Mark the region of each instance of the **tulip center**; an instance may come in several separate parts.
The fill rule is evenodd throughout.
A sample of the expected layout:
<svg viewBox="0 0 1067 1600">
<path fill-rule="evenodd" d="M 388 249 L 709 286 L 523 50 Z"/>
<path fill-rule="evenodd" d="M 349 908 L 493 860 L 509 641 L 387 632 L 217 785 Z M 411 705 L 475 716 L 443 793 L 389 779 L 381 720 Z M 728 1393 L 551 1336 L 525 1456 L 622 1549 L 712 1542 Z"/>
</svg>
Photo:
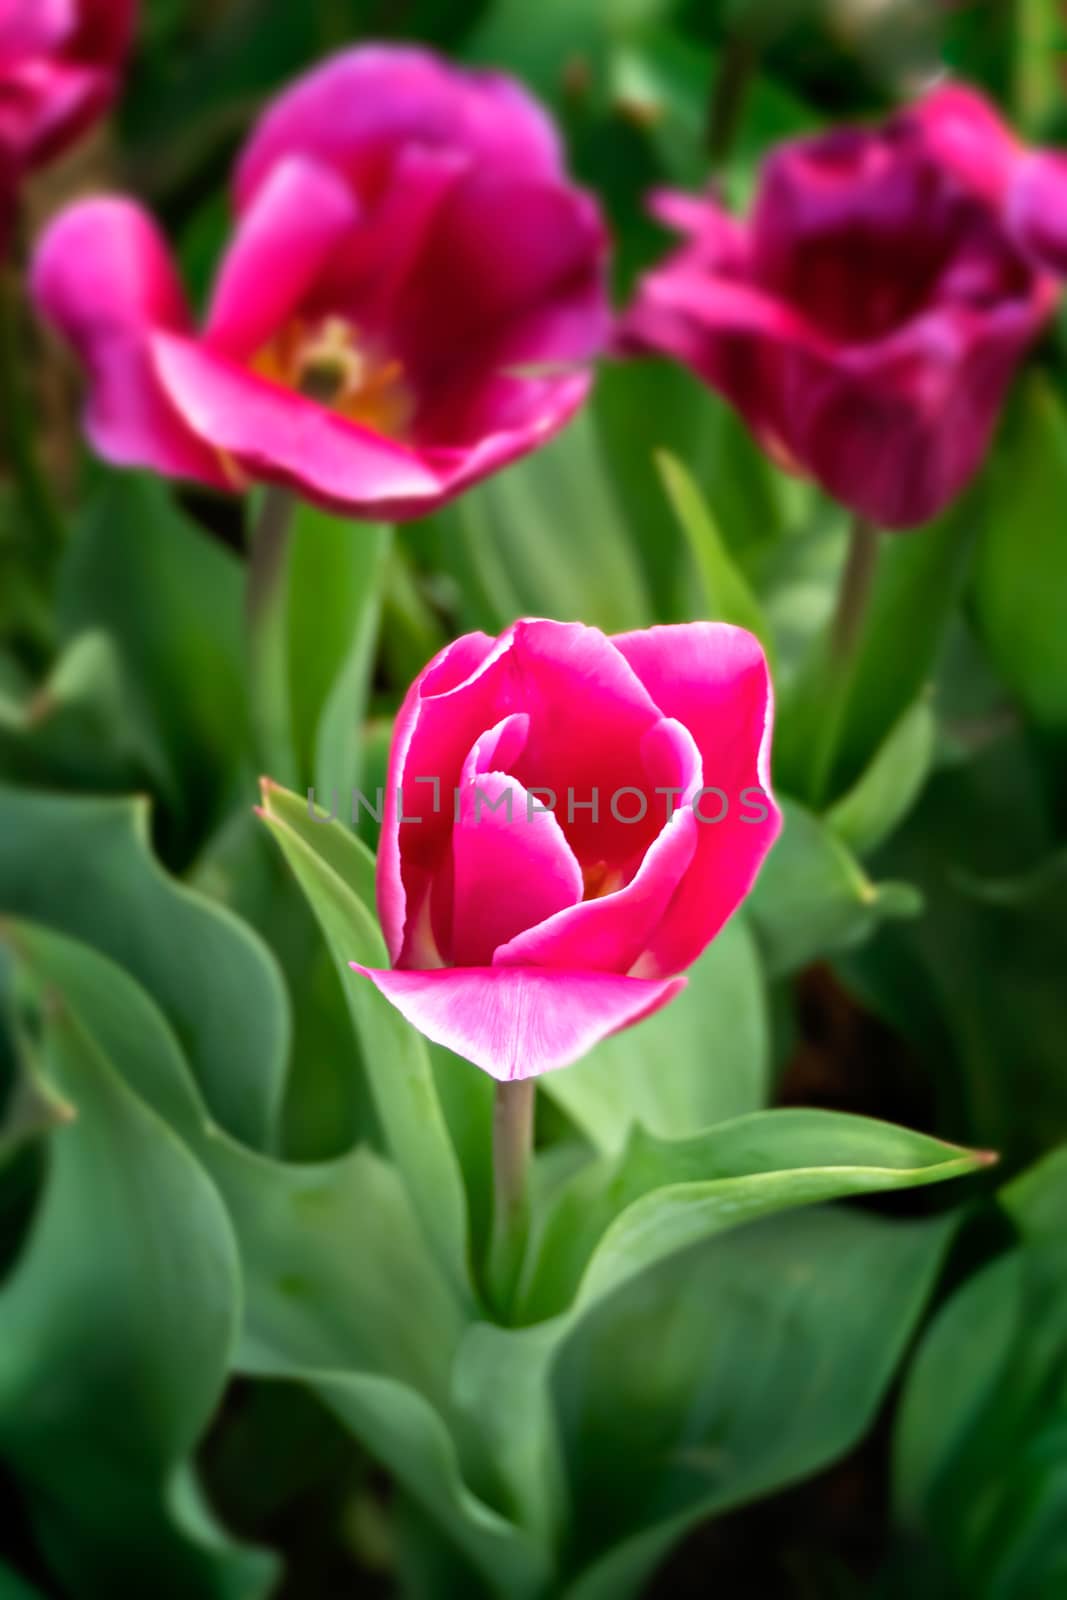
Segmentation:
<svg viewBox="0 0 1067 1600">
<path fill-rule="evenodd" d="M 310 323 L 297 319 L 285 326 L 257 355 L 252 364 L 258 375 L 298 391 L 352 421 L 390 438 L 404 439 L 414 417 L 414 400 L 401 363 L 375 350 L 348 319 L 334 314 Z"/>
<path fill-rule="evenodd" d="M 618 868 L 614 868 L 604 861 L 586 865 L 582 870 L 584 889 L 583 900 L 587 901 L 605 897 L 623 887 L 624 879 L 623 874 Z"/>
</svg>

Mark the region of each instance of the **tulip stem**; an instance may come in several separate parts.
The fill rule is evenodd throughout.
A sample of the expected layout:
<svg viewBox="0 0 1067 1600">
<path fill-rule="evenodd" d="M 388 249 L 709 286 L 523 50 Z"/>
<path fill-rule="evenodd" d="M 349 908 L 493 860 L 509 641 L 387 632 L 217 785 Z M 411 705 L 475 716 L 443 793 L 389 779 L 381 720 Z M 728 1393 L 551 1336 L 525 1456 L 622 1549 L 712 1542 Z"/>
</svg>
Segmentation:
<svg viewBox="0 0 1067 1600">
<path fill-rule="evenodd" d="M 877 525 L 857 514 L 852 523 L 846 559 L 841 575 L 829 638 L 829 687 L 814 747 L 812 802 L 820 810 L 828 799 L 834 765 L 853 681 L 856 655 L 872 595 L 880 548 L 880 532 Z"/>
<path fill-rule="evenodd" d="M 287 591 L 294 501 L 291 493 L 273 486 L 266 491 L 251 537 L 246 595 L 246 607 L 252 728 L 256 757 L 265 774 L 284 784 L 294 784 L 297 776 L 292 737 L 289 674 Z"/>
<path fill-rule="evenodd" d="M 493 1121 L 494 1210 L 489 1253 L 488 1285 L 491 1301 L 499 1314 L 505 1315 L 514 1296 L 525 1247 L 528 1225 L 528 1171 L 532 1148 L 535 1101 L 535 1082 L 531 1079 L 515 1079 L 499 1082 L 496 1087 Z"/>
<path fill-rule="evenodd" d="M 745 103 L 759 60 L 759 49 L 757 41 L 748 29 L 738 28 L 727 39 L 715 77 L 708 106 L 706 141 L 713 174 L 718 177 L 727 161 L 740 125 Z"/>
</svg>

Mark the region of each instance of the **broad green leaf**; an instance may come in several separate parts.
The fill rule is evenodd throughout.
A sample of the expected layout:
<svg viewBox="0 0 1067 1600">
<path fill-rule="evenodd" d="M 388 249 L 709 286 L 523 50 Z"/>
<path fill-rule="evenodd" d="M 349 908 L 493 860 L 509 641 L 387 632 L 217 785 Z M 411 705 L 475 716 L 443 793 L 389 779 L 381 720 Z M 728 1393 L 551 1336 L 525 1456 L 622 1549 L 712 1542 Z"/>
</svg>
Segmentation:
<svg viewBox="0 0 1067 1600">
<path fill-rule="evenodd" d="M 1067 1207 L 1067 1172 L 1062 1151 L 1035 1172 L 1015 1181 L 1004 1194 L 1007 1207 L 1022 1229 L 1022 1243 L 968 1279 L 941 1310 L 920 1347 L 904 1391 L 895 1440 L 894 1478 L 897 1521 L 908 1542 L 899 1560 L 898 1582 L 912 1592 L 912 1566 L 943 1571 L 941 1592 L 978 1593 L 996 1600 L 1025 1596 L 1054 1600 L 1067 1580 L 1067 1258 L 1062 1223 Z M 1058 1217 L 1050 1228 L 1053 1203 Z"/>
<path fill-rule="evenodd" d="M 226 1204 L 237 1239 L 245 1285 L 244 1323 L 234 1360 L 249 1375 L 302 1382 L 311 1387 L 464 1551 L 496 1590 L 520 1596 L 543 1594 L 548 1557 L 544 1549 L 471 1487 L 456 1438 L 447 1424 L 451 1370 L 464 1324 L 465 1306 L 435 1264 L 398 1174 L 367 1149 L 331 1163 L 286 1166 L 239 1147 L 210 1125 L 176 1041 L 160 1011 L 120 968 L 71 941 L 21 925 L 13 931 L 16 951 L 38 984 L 48 992 L 61 993 L 86 1029 L 107 1040 L 127 1083 L 175 1123 L 213 1179 Z"/>
<path fill-rule="evenodd" d="M 869 1427 L 930 1292 L 952 1229 L 952 1220 L 901 1224 L 854 1212 L 816 1209 L 737 1228 L 675 1258 L 599 1303 L 569 1338 L 551 1378 L 575 1509 L 568 1554 L 575 1580 L 560 1588 L 569 1600 L 623 1600 L 636 1595 L 671 1545 L 697 1520 L 739 1506 L 817 1471 L 844 1453 Z"/>
<path fill-rule="evenodd" d="M 146 753 L 158 750 L 167 770 L 167 797 L 187 845 L 219 817 L 246 753 L 241 568 L 234 556 L 180 512 L 164 484 L 148 476 L 125 473 L 106 477 L 69 544 L 61 582 L 59 609 L 63 633 L 68 640 L 88 629 L 105 630 L 113 640 L 123 669 L 123 690 L 130 704 L 131 740 Z"/>
<path fill-rule="evenodd" d="M 1004 1187 L 999 1194 L 1000 1202 L 1028 1241 L 1058 1240 L 1062 1238 L 1067 1200 L 1067 1145 L 1063 1145 Z"/>
<path fill-rule="evenodd" d="M 552 443 L 465 495 L 455 509 L 465 559 L 484 592 L 498 629 L 523 614 L 581 621 L 612 633 L 644 626 L 650 621 L 648 601 L 625 521 L 601 447 L 589 418 L 580 416 Z"/>
<path fill-rule="evenodd" d="M 808 1110 L 757 1114 L 689 1139 L 661 1140 L 637 1129 L 624 1153 L 606 1157 L 578 1172 L 558 1193 L 535 1233 L 518 1314 L 528 1326 L 511 1329 L 476 1323 L 461 1343 L 454 1368 L 455 1413 L 465 1435 L 504 1479 L 520 1520 L 543 1540 L 557 1543 L 566 1519 L 567 1496 L 548 1391 L 553 1366 L 591 1318 L 629 1282 L 647 1282 L 665 1261 L 755 1218 L 828 1198 L 934 1182 L 975 1170 L 988 1158 L 866 1119 Z"/>
<path fill-rule="evenodd" d="M 0 1565 L 0 1600 L 44 1600 L 40 1590 L 33 1587 L 5 1565 Z"/>
<path fill-rule="evenodd" d="M 381 1148 L 381 1138 L 361 1061 L 354 1061 L 351 1021 L 342 985 L 315 916 L 278 849 L 251 807 L 233 814 L 198 859 L 187 879 L 189 885 L 227 907 L 268 941 L 282 971 L 292 1013 L 293 1035 L 277 1152 L 291 1160 L 319 1160 L 341 1155 L 363 1138 Z"/>
<path fill-rule="evenodd" d="M 166 785 L 166 761 L 157 743 L 141 738 L 141 730 L 131 718 L 114 644 L 108 635 L 92 629 L 75 637 L 60 655 L 44 681 L 19 698 L 0 694 L 0 763 L 5 773 L 21 782 L 99 790 L 129 789 L 147 780 Z"/>
<path fill-rule="evenodd" d="M 234 1135 L 254 1145 L 269 1145 L 274 1136 L 288 1050 L 289 1018 L 285 994 L 274 962 L 258 938 L 234 916 L 179 884 L 162 870 L 149 850 L 146 804 L 140 801 L 83 799 L 0 788 L 0 908 L 15 916 L 41 922 L 94 946 L 128 969 L 159 1002 L 181 1039 L 212 1115 Z"/>
<path fill-rule="evenodd" d="M 697 602 L 698 615 L 743 626 L 756 635 L 773 661 L 773 648 L 767 622 L 759 603 L 741 572 L 737 568 L 724 544 L 709 507 L 692 477 L 682 463 L 666 452 L 659 452 L 656 459 L 658 468 L 675 515 L 686 536 L 698 575 L 702 592 Z"/>
<path fill-rule="evenodd" d="M 530 29 L 528 13 L 520 0 L 496 0 L 468 45 L 468 53 L 477 61 L 494 64 L 504 60 L 544 94 L 557 91 L 560 75 L 568 60 L 587 55 L 592 65 L 602 60 L 607 42 L 637 36 L 667 12 L 669 0 L 546 0 L 539 14 L 537 29 Z"/>
<path fill-rule="evenodd" d="M 912 881 L 923 895 L 923 917 L 884 926 L 877 942 L 845 953 L 843 966 L 850 985 L 922 1055 L 937 1099 L 937 1125 L 969 1143 L 996 1146 L 1013 1168 L 1032 1160 L 1054 1141 L 1067 1139 L 1067 1080 L 1062 1069 L 1064 1039 L 1067 1034 L 1067 995 L 1060 956 L 1067 903 L 1067 857 L 1056 851 L 1052 819 L 1031 746 L 1022 734 L 1009 732 L 966 760 L 936 771 L 917 808 L 879 856 L 879 869 Z"/>
<path fill-rule="evenodd" d="M 49 1072 L 76 1110 L 75 1120 L 53 1136 L 46 1194 L 15 1270 L 0 1295 L 0 1448 L 23 1486 L 38 1539 L 71 1595 L 151 1591 L 175 1599 L 190 1593 L 227 1600 L 266 1594 L 274 1574 L 270 1557 L 228 1545 L 209 1548 L 180 1525 L 169 1504 L 171 1481 L 195 1445 L 220 1397 L 236 1337 L 239 1312 L 239 1270 L 233 1233 L 216 1190 L 182 1144 L 124 1085 L 95 1041 L 52 990 L 44 1014 L 44 1050 Z"/>
<path fill-rule="evenodd" d="M 264 786 L 264 816 L 317 916 L 341 977 L 386 1142 L 408 1184 L 420 1218 L 457 1282 L 468 1281 L 468 1235 L 463 1181 L 442 1112 L 426 1047 L 421 1038 L 367 981 L 349 970 L 353 960 L 372 967 L 388 966 L 388 956 L 375 919 L 362 898 L 373 882 L 373 864 L 364 846 L 338 823 L 311 820 L 306 805 L 273 785 Z"/>
<path fill-rule="evenodd" d="M 550 1556 L 541 1544 L 465 1486 L 455 1446 L 440 1418 L 417 1393 L 385 1378 L 338 1372 L 321 1375 L 296 1374 L 312 1380 L 319 1395 L 394 1474 L 487 1579 L 493 1593 L 524 1600 L 537 1600 L 550 1591 Z"/>
<path fill-rule="evenodd" d="M 689 971 L 687 987 L 670 1005 L 639 1025 L 603 1042 L 583 1062 L 543 1080 L 543 1087 L 600 1151 L 618 1151 L 636 1124 L 667 1138 L 759 1109 L 765 1100 L 769 1070 L 769 1041 L 765 984 L 753 934 L 741 919 L 733 919 Z"/>
<path fill-rule="evenodd" d="M 1043 729 L 1067 731 L 1067 630 L 1063 625 L 1063 596 L 1067 580 L 1067 549 L 1060 512 L 1067 496 L 1067 417 L 1061 399 L 1046 377 L 1033 375 L 1024 381 L 1010 410 L 979 499 L 980 531 L 973 572 L 971 596 L 975 624 L 996 666 L 1026 714 Z"/>
<path fill-rule="evenodd" d="M 295 511 L 287 585 L 290 700 L 295 744 L 301 778 L 323 797 L 337 790 L 347 804 L 360 776 L 362 723 L 366 711 L 391 534 L 389 529 L 344 521 L 302 502 Z"/>
<path fill-rule="evenodd" d="M 848 849 L 862 856 L 877 848 L 909 812 L 930 772 L 936 739 L 936 718 L 926 695 L 903 714 L 873 758 L 869 767 L 826 815 L 826 824 Z"/>
<path fill-rule="evenodd" d="M 936 522 L 911 535 L 883 535 L 874 587 L 855 658 L 844 669 L 831 657 L 824 632 L 813 641 L 807 663 L 782 699 L 776 730 L 776 778 L 783 788 L 820 806 L 834 799 L 859 778 L 905 710 L 920 696 L 933 672 L 960 591 L 975 524 L 974 495 L 968 495 Z M 826 749 L 827 705 L 840 701 L 841 711 L 833 731 L 832 748 Z M 842 548 L 835 576 L 835 585 L 845 560 Z M 848 679 L 842 689 L 838 679 L 843 669 Z"/>
<path fill-rule="evenodd" d="M 674 536 L 654 455 L 665 449 L 710 481 L 719 401 L 679 365 L 671 362 L 634 360 L 603 365 L 588 408 L 621 505 L 625 507 L 627 530 L 648 584 L 652 616 L 661 621 L 687 620 L 695 612 L 690 596 L 693 575 L 684 540 Z"/>
<path fill-rule="evenodd" d="M 771 976 L 794 972 L 824 955 L 861 943 L 883 920 L 914 917 L 922 906 L 918 893 L 905 883 L 873 883 L 830 828 L 799 804 L 786 800 L 782 805 L 784 828 L 761 872 L 747 907 Z"/>
<path fill-rule="evenodd" d="M 992 1158 L 872 1119 L 813 1109 L 787 1109 L 755 1113 L 687 1138 L 663 1139 L 637 1127 L 624 1150 L 582 1169 L 560 1194 L 545 1221 L 528 1272 L 519 1312 L 524 1322 L 551 1316 L 573 1303 L 583 1308 L 650 1266 L 700 1240 L 763 1215 L 821 1201 L 928 1184 L 975 1172 Z"/>
</svg>

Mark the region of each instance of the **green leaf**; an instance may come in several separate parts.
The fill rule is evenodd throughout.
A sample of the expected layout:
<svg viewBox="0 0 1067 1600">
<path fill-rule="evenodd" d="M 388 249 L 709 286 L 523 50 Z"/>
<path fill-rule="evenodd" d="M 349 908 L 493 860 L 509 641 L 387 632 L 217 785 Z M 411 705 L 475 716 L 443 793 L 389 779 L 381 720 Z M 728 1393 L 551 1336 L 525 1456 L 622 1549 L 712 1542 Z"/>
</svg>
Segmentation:
<svg viewBox="0 0 1067 1600">
<path fill-rule="evenodd" d="M 952 1229 L 951 1221 L 899 1224 L 859 1213 L 829 1209 L 795 1213 L 733 1230 L 669 1261 L 598 1304 L 569 1339 L 555 1366 L 551 1387 L 560 1418 L 569 1483 L 576 1503 L 568 1558 L 578 1577 L 562 1590 L 569 1600 L 622 1600 L 637 1593 L 668 1549 L 694 1522 L 766 1495 L 820 1469 L 841 1455 L 868 1429 L 931 1289 Z"/>
<path fill-rule="evenodd" d="M 697 608 L 699 616 L 731 623 L 747 628 L 759 638 L 771 660 L 773 649 L 767 622 L 759 603 L 725 546 L 711 512 L 696 483 L 682 463 L 667 452 L 661 450 L 655 457 L 665 490 L 688 542 L 703 590 Z"/>
<path fill-rule="evenodd" d="M 543 1080 L 543 1087 L 598 1149 L 609 1152 L 621 1149 L 635 1124 L 667 1138 L 759 1109 L 765 1101 L 769 1071 L 769 1029 L 763 972 L 752 934 L 743 921 L 734 918 L 689 971 L 687 988 L 667 1007 L 639 1025 L 603 1042 L 583 1062 Z"/>
<path fill-rule="evenodd" d="M 196 1444 L 222 1392 L 237 1330 L 240 1274 L 232 1230 L 215 1189 L 181 1143 L 122 1083 L 91 1036 L 52 991 L 43 1018 L 44 1053 L 49 1071 L 76 1109 L 76 1119 L 54 1137 L 46 1195 L 16 1268 L 0 1295 L 0 1447 L 24 1486 L 38 1539 L 72 1595 L 151 1591 L 175 1598 L 193 1593 L 225 1600 L 266 1593 L 274 1573 L 269 1557 L 229 1545 L 209 1549 L 180 1526 L 169 1505 L 171 1479 Z"/>
<path fill-rule="evenodd" d="M 290 698 L 293 729 L 300 774 L 305 785 L 314 785 L 321 800 L 337 791 L 347 804 L 360 776 L 362 724 L 366 710 L 391 539 L 390 529 L 347 522 L 301 502 L 294 512 L 287 593 Z"/>
<path fill-rule="evenodd" d="M 21 782 L 95 790 L 129 789 L 147 781 L 166 784 L 166 760 L 156 742 L 145 738 L 130 714 L 115 646 L 108 635 L 94 630 L 77 635 L 60 655 L 44 681 L 23 697 L 0 696 L 0 763 L 5 773 Z"/>
<path fill-rule="evenodd" d="M 902 1592 L 911 1592 L 911 1564 L 944 1569 L 943 1592 L 1054 1598 L 1067 1580 L 1067 1380 L 1067 1252 L 1061 1224 L 1067 1205 L 1067 1172 L 1062 1151 L 1034 1174 L 1028 1174 L 1006 1190 L 1005 1203 L 1023 1227 L 1023 1243 L 969 1279 L 941 1310 L 920 1347 L 903 1394 L 895 1442 L 894 1473 L 897 1520 L 908 1541 L 898 1576 Z M 1036 1201 L 1034 1226 L 1027 1215 Z M 1058 1222 L 1050 1227 L 1053 1201 Z"/>
<path fill-rule="evenodd" d="M 644 626 L 649 620 L 649 604 L 625 520 L 591 420 L 581 415 L 549 445 L 464 496 L 455 509 L 464 557 L 485 595 L 497 629 L 524 614 L 582 621 L 612 633 Z"/>
<path fill-rule="evenodd" d="M 902 714 L 922 693 L 933 671 L 961 589 L 975 521 L 974 496 L 966 496 L 936 522 L 911 535 L 883 535 L 874 589 L 855 658 L 846 668 L 848 680 L 841 702 L 841 715 L 829 764 L 827 794 L 816 793 L 815 759 L 822 763 L 823 725 L 827 705 L 838 701 L 840 666 L 833 658 L 824 633 L 815 638 L 807 663 L 782 699 L 776 734 L 776 778 L 785 790 L 821 805 L 825 798 L 835 799 L 863 773 Z"/>
<path fill-rule="evenodd" d="M 264 816 L 319 920 L 343 985 L 387 1144 L 408 1184 L 420 1218 L 457 1282 L 468 1282 L 468 1235 L 463 1181 L 441 1108 L 427 1051 L 422 1039 L 367 981 L 349 970 L 353 960 L 373 968 L 389 965 L 384 942 L 363 895 L 373 896 L 373 861 L 363 845 L 337 822 L 312 821 L 305 803 L 274 785 L 264 786 Z"/>
<path fill-rule="evenodd" d="M 765 1214 L 835 1196 L 913 1186 L 972 1171 L 987 1158 L 866 1119 L 809 1111 L 787 1111 L 751 1116 L 690 1139 L 662 1140 L 636 1129 L 625 1152 L 588 1165 L 559 1190 L 534 1234 L 519 1310 L 527 1326 L 510 1330 L 477 1323 L 461 1342 L 454 1368 L 455 1413 L 467 1436 L 503 1478 L 516 1516 L 544 1541 L 558 1543 L 566 1523 L 568 1496 L 562 1476 L 561 1447 L 547 1395 L 553 1367 L 590 1318 L 628 1282 L 657 1281 L 654 1270 L 689 1247 Z"/>
<path fill-rule="evenodd" d="M 1021 733 L 1001 735 L 976 756 L 936 771 L 914 813 L 888 844 L 878 862 L 882 870 L 914 882 L 923 895 L 923 917 L 884 926 L 877 942 L 846 953 L 843 964 L 849 983 L 869 1005 L 920 1052 L 937 1098 L 937 1124 L 970 1143 L 996 1146 L 1013 1168 L 1032 1160 L 1055 1140 L 1067 1138 L 1067 1079 L 1061 1068 L 1067 1030 L 1067 992 L 1058 955 L 1067 907 L 1067 855 L 1046 853 L 1055 840 L 1032 749 Z"/>
<path fill-rule="evenodd" d="M 872 883 L 834 833 L 808 810 L 794 802 L 783 801 L 784 828 L 762 870 L 747 907 L 772 977 L 796 971 L 822 956 L 861 943 L 883 920 L 914 917 L 921 907 L 921 898 L 907 883 Z"/>
<path fill-rule="evenodd" d="M 68 546 L 59 597 L 60 624 L 67 639 L 87 630 L 103 630 L 113 639 L 123 670 L 123 688 L 130 704 L 131 740 L 140 751 L 157 752 L 166 766 L 168 803 L 178 817 L 187 842 L 215 823 L 230 793 L 247 748 L 242 617 L 243 578 L 239 562 L 219 543 L 213 541 L 177 509 L 165 485 L 152 477 L 125 473 L 106 476 Z"/>
<path fill-rule="evenodd" d="M 0 1600 L 44 1600 L 40 1590 L 33 1587 L 5 1565 L 0 1565 Z"/>
<path fill-rule="evenodd" d="M 289 1020 L 286 998 L 275 964 L 258 938 L 234 916 L 180 885 L 160 868 L 149 851 L 146 806 L 140 801 L 83 799 L 0 788 L 0 905 L 12 915 L 38 921 L 87 942 L 127 968 L 159 1002 L 182 1041 L 211 1112 L 228 1131 L 254 1145 L 269 1145 L 274 1135 L 288 1050 Z"/>
<path fill-rule="evenodd" d="M 441 1526 L 498 1591 L 532 1597 L 545 1591 L 547 1552 L 468 1484 L 467 1463 L 449 1426 L 451 1372 L 464 1325 L 465 1300 L 436 1264 L 397 1172 L 365 1149 L 337 1161 L 307 1166 L 286 1166 L 235 1145 L 210 1124 L 176 1041 L 160 1011 L 118 967 L 73 942 L 23 925 L 14 930 L 15 951 L 46 992 L 60 992 L 87 1031 L 107 1039 L 126 1082 L 174 1121 L 218 1186 L 236 1233 L 245 1284 L 244 1323 L 235 1360 L 250 1375 L 298 1381 L 310 1386 Z"/>
<path fill-rule="evenodd" d="M 999 1197 L 1002 1205 L 1028 1241 L 1059 1240 L 1063 1234 L 1064 1205 L 1067 1194 L 1067 1144 L 1051 1153 L 1002 1189 Z"/>
<path fill-rule="evenodd" d="M 655 1263 L 713 1234 L 764 1215 L 820 1201 L 929 1184 L 977 1171 L 992 1158 L 872 1119 L 813 1109 L 761 1111 L 687 1138 L 663 1139 L 636 1128 L 624 1151 L 586 1167 L 562 1190 L 546 1219 L 527 1276 L 520 1309 L 524 1322 L 552 1315 L 574 1303 L 583 1308 Z"/>
<path fill-rule="evenodd" d="M 906 711 L 889 734 L 864 773 L 827 813 L 826 824 L 844 845 L 859 856 L 875 850 L 910 811 L 929 774 L 934 754 L 937 727 L 930 701 L 925 695 Z"/>
<path fill-rule="evenodd" d="M 1067 551 L 1056 511 L 1067 495 L 1067 412 L 1048 379 L 1035 373 L 1023 382 L 1010 409 L 979 500 L 980 532 L 973 571 L 971 597 L 975 622 L 996 667 L 1026 713 L 1038 726 L 1051 731 L 1067 731 L 1067 632 L 1063 625 L 1062 598 L 1067 581 Z"/>
<path fill-rule="evenodd" d="M 668 9 L 668 0 L 546 0 L 539 14 L 537 29 L 529 28 L 529 16 L 521 0 L 497 0 L 467 46 L 472 59 L 490 64 L 505 61 L 545 95 L 558 90 L 561 72 L 567 60 L 588 55 L 591 64 L 602 61 L 608 42 L 636 36 L 656 22 Z"/>
</svg>

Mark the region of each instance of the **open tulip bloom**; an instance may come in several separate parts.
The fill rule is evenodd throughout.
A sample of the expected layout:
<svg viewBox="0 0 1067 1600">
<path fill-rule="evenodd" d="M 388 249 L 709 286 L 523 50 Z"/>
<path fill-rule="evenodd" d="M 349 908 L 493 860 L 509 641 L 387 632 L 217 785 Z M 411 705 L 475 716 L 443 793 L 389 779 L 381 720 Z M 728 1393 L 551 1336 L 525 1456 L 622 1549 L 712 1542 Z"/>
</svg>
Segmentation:
<svg viewBox="0 0 1067 1600">
<path fill-rule="evenodd" d="M 121 67 L 131 40 L 136 0 L 0 0 L 0 149 L 20 168 L 35 166 L 59 153 L 106 109 L 116 95 Z"/>
<path fill-rule="evenodd" d="M 1024 191 L 1012 186 L 1022 160 L 1009 134 L 975 94 L 942 90 L 877 129 L 842 129 L 782 145 L 766 161 L 752 215 L 744 224 L 725 214 L 714 199 L 665 194 L 655 197 L 656 214 L 687 237 L 683 248 L 646 276 L 622 327 L 624 347 L 677 357 L 733 403 L 777 461 L 811 475 L 850 509 L 882 527 L 907 528 L 929 520 L 961 491 L 984 458 L 1007 386 L 1021 357 L 1047 320 L 1056 299 L 1057 283 L 1034 259 L 1035 219 L 1019 230 Z M 984 187 L 974 180 L 985 161 L 989 169 Z"/>
<path fill-rule="evenodd" d="M 605 236 L 595 203 L 566 180 L 556 131 L 537 105 L 507 78 L 455 69 L 422 50 L 373 46 L 342 53 L 282 95 L 259 123 L 239 162 L 235 187 L 236 221 L 202 331 L 196 333 L 164 243 L 150 219 L 129 200 L 102 197 L 78 203 L 57 219 L 40 243 L 32 276 L 38 305 L 80 353 L 91 379 L 87 430 L 104 457 L 227 489 L 265 480 L 347 514 L 396 519 L 420 514 L 549 438 L 581 404 L 591 380 L 585 365 L 606 337 Z"/>
<path fill-rule="evenodd" d="M 447 647 L 419 674 L 399 713 L 392 747 L 377 880 L 379 910 L 393 968 L 364 972 L 415 1027 L 501 1080 L 531 1077 L 575 1062 L 599 1040 L 662 1007 L 685 985 L 679 974 L 696 959 L 746 896 L 781 824 L 770 790 L 771 686 L 762 648 L 746 630 L 718 622 L 663 626 L 610 638 L 590 626 L 525 619 L 498 637 L 470 634 Z"/>
</svg>

